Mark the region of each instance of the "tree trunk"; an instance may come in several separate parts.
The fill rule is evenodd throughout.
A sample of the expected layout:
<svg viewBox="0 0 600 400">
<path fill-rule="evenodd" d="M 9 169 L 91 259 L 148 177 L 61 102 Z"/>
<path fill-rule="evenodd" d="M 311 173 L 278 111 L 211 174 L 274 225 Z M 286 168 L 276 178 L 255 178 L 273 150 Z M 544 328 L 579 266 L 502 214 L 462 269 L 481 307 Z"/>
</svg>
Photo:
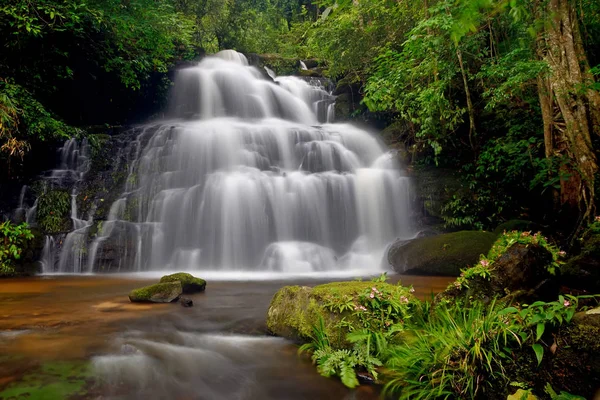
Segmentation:
<svg viewBox="0 0 600 400">
<path fill-rule="evenodd" d="M 475 152 L 475 148 L 474 144 L 473 137 L 476 133 L 475 118 L 474 109 L 468 84 L 468 81 L 466 73 L 463 62 L 462 53 L 457 44 L 456 48 L 456 52 L 460 67 L 463 80 L 464 87 L 466 98 L 468 110 L 469 120 L 469 142 L 471 149 Z"/>
<path fill-rule="evenodd" d="M 594 128 L 594 121 L 600 121 L 600 96 L 590 88 L 593 78 L 589 72 L 589 64 L 583 49 L 576 13 L 569 0 L 548 0 L 545 11 L 548 18 L 543 40 L 539 42 L 541 47 L 540 53 L 551 69 L 547 78 L 548 82 L 543 82 L 546 78 L 540 78 L 542 87 L 539 91 L 544 121 L 544 131 L 547 156 L 554 151 L 570 159 L 571 163 L 564 172 L 568 172 L 568 178 L 561 180 L 561 201 L 563 208 L 570 209 L 572 213 L 577 215 L 574 233 L 582 223 L 592 217 L 594 212 L 594 179 L 598 169 L 597 161 L 592 145 L 591 137 L 594 133 L 598 134 L 598 127 Z M 559 109 L 565 125 L 562 129 L 554 129 L 549 123 L 547 105 L 551 104 L 545 94 L 548 87 Z"/>
</svg>

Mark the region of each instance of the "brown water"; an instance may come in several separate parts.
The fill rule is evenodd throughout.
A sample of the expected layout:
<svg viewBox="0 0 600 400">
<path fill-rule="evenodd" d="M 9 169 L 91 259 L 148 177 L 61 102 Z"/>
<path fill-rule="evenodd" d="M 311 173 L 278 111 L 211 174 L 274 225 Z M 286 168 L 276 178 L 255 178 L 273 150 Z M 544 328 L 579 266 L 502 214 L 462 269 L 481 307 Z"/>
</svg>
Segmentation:
<svg viewBox="0 0 600 400">
<path fill-rule="evenodd" d="M 313 280 L 285 281 L 209 282 L 205 293 L 190 296 L 194 302 L 194 308 L 184 308 L 176 304 L 131 304 L 126 295 L 129 290 L 150 283 L 147 279 L 104 276 L 64 276 L 0 280 L 0 354 L 6 358 L 0 358 L 0 398 L 2 389 L 41 363 L 68 360 L 92 360 L 94 375 L 103 383 L 83 398 L 146 399 L 150 398 L 213 399 L 365 399 L 378 397 L 377 390 L 368 386 L 350 392 L 336 380 L 319 377 L 309 360 L 296 355 L 296 346 L 287 340 L 266 336 L 265 317 L 272 296 L 282 286 L 291 284 L 314 285 L 322 282 Z M 425 298 L 447 286 L 449 278 L 402 276 L 403 285 L 413 285 L 419 297 Z"/>
</svg>

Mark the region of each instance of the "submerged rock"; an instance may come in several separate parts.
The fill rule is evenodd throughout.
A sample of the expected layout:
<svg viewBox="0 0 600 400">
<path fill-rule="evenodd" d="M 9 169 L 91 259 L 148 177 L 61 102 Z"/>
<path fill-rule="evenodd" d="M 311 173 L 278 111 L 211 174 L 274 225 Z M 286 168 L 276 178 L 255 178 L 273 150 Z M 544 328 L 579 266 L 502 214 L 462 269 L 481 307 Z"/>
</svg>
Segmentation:
<svg viewBox="0 0 600 400">
<path fill-rule="evenodd" d="M 177 282 L 177 281 L 181 282 L 182 288 L 184 294 L 191 294 L 201 292 L 205 290 L 206 285 L 206 281 L 200 278 L 195 277 L 188 273 L 181 272 L 173 274 L 164 276 L 160 279 L 160 283 Z"/>
<path fill-rule="evenodd" d="M 129 298 L 131 302 L 142 302 L 165 303 L 176 301 L 182 293 L 182 284 L 178 281 L 173 282 L 160 283 L 133 290 L 129 293 Z"/>
<path fill-rule="evenodd" d="M 358 299 L 360 294 L 370 291 L 372 287 L 376 287 L 380 290 L 388 292 L 397 297 L 404 296 L 409 302 L 414 298 L 406 287 L 378 282 L 369 282 L 354 281 L 350 282 L 336 282 L 315 286 L 314 288 L 303 286 L 285 286 L 276 293 L 271 301 L 267 316 L 267 326 L 270 333 L 299 342 L 309 342 L 314 334 L 313 326 L 318 326 L 322 317 L 324 328 L 333 348 L 339 348 L 346 345 L 346 335 L 350 324 L 359 325 L 353 307 L 345 308 L 341 313 L 336 304 L 359 304 Z M 346 324 L 340 324 L 343 318 Z"/>
<path fill-rule="evenodd" d="M 488 232 L 476 231 L 462 231 L 428 237 L 422 237 L 407 241 L 397 242 L 392 245 L 388 253 L 388 262 L 396 272 L 403 274 L 453 276 L 458 276 L 461 270 L 478 262 L 480 255 L 487 254 L 496 239 L 496 235 Z"/>
<path fill-rule="evenodd" d="M 180 304 L 184 307 L 188 308 L 193 306 L 193 302 L 192 300 L 188 298 L 183 298 L 183 297 L 179 299 Z"/>
</svg>

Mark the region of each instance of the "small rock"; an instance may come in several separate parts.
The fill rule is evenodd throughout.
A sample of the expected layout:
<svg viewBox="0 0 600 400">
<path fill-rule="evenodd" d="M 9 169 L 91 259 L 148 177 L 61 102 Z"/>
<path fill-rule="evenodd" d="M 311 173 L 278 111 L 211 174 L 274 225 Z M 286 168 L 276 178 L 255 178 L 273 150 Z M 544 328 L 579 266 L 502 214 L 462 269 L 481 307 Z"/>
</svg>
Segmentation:
<svg viewBox="0 0 600 400">
<path fill-rule="evenodd" d="M 182 306 L 188 308 L 186 307 L 191 307 L 193 306 L 193 302 L 192 300 L 188 298 L 183 298 L 182 296 L 179 301 Z"/>
<path fill-rule="evenodd" d="M 131 302 L 141 302 L 162 303 L 166 303 L 176 301 L 182 293 L 182 285 L 180 281 L 175 282 L 161 283 L 133 290 L 129 293 L 129 298 Z"/>
<path fill-rule="evenodd" d="M 374 377 L 370 374 L 367 372 L 356 372 L 356 376 L 358 380 L 361 384 L 374 384 L 376 381 Z"/>
</svg>

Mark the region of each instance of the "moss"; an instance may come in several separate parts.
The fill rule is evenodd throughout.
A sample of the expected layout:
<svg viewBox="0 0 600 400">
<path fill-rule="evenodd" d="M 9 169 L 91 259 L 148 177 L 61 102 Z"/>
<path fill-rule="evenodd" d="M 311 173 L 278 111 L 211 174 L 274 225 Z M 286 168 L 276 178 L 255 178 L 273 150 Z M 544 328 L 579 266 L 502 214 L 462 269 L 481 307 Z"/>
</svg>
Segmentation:
<svg viewBox="0 0 600 400">
<path fill-rule="evenodd" d="M 400 246 L 391 248 L 389 255 L 389 261 L 397 272 L 413 274 L 445 276 L 458 276 L 461 270 L 478 262 L 480 255 L 487 254 L 496 239 L 496 235 L 492 233 L 479 231 L 462 231 L 428 237 L 418 238 Z"/>
<path fill-rule="evenodd" d="M 183 292 L 181 282 L 175 281 L 176 282 L 160 283 L 132 290 L 129 295 L 130 302 L 156 302 L 160 303 L 176 301 Z"/>
<path fill-rule="evenodd" d="M 176 282 L 180 282 L 182 286 L 183 293 L 189 294 L 204 291 L 206 286 L 206 281 L 200 278 L 195 277 L 188 273 L 181 272 L 173 274 L 164 276 L 160 279 L 160 283 Z"/>
<path fill-rule="evenodd" d="M 24 375 L 18 380 L 11 383 L 0 392 L 0 399 L 23 399 L 36 400 L 49 399 L 67 399 L 72 398 L 87 397 L 88 391 L 93 385 L 93 375 L 92 370 L 88 362 L 82 361 L 76 361 L 74 362 L 53 362 L 41 364 L 32 371 Z"/>
<path fill-rule="evenodd" d="M 348 344 L 345 340 L 348 323 L 352 323 L 356 325 L 357 319 L 349 309 L 340 310 L 341 305 L 358 302 L 358 296 L 375 285 L 381 289 L 389 290 L 396 297 L 403 295 L 410 296 L 407 288 L 395 284 L 353 281 L 351 282 L 335 282 L 316 286 L 312 288 L 304 286 L 286 286 L 279 290 L 274 296 L 269 307 L 267 319 L 267 327 L 271 333 L 300 342 L 310 341 L 314 326 L 318 325 L 319 319 L 323 318 L 325 329 L 333 347 L 340 348 Z M 339 323 L 344 320 L 344 324 Z"/>
</svg>

